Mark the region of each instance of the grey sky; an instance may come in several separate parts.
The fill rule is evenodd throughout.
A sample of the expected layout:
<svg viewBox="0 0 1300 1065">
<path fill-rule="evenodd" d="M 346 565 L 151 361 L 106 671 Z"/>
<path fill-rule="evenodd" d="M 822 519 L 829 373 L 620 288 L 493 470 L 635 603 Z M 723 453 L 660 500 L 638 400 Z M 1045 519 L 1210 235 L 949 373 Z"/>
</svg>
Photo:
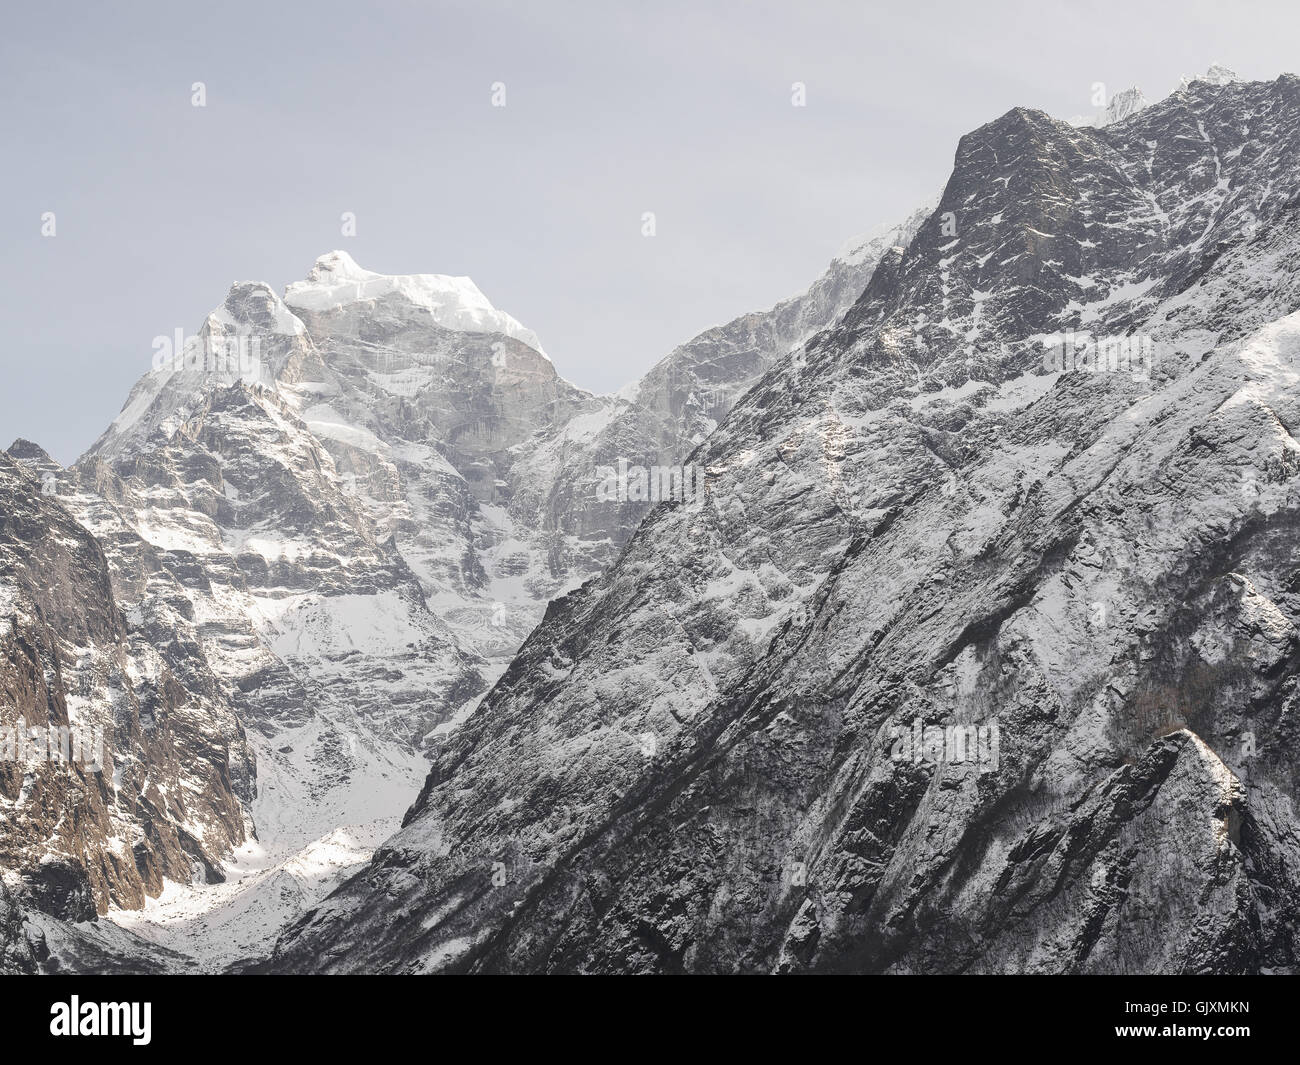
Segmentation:
<svg viewBox="0 0 1300 1065">
<path fill-rule="evenodd" d="M 1064 118 L 1090 112 L 1094 81 L 1113 92 L 1138 83 L 1153 100 L 1216 60 L 1258 80 L 1299 68 L 1300 9 L 1289 3 L 742 3 L 343 3 L 9 4 L 0 43 L 0 185 L 0 312 L 3 322 L 0 446 L 26 435 L 69 463 L 104 429 L 150 362 L 154 336 L 195 330 L 235 279 L 265 280 L 278 289 L 304 275 L 317 256 L 339 246 L 372 271 L 468 274 L 498 307 L 535 329 L 564 377 L 598 392 L 617 389 L 699 330 L 796 293 L 817 276 L 848 237 L 903 215 L 944 183 L 959 136 L 1020 104 Z M 807 83 L 807 107 L 791 107 L 793 81 Z M 341 212 L 356 212 L 357 236 L 340 235 Z M 56 212 L 57 237 L 41 237 L 41 214 Z M 207 107 L 191 107 L 192 82 L 206 83 Z M 491 107 L 490 85 L 505 82 L 507 107 Z M 642 212 L 656 213 L 657 236 L 641 236 Z"/>
</svg>

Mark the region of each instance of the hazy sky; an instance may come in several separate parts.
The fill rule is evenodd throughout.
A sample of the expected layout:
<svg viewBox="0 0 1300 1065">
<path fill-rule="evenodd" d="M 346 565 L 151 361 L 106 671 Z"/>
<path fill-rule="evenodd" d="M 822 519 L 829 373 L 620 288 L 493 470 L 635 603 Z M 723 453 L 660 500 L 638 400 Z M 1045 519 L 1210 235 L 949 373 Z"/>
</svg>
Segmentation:
<svg viewBox="0 0 1300 1065">
<path fill-rule="evenodd" d="M 280 290 L 336 246 L 373 271 L 468 274 L 498 307 L 535 329 L 564 377 L 598 392 L 620 387 L 698 331 L 802 291 L 850 236 L 903 216 L 945 182 L 959 136 L 1020 104 L 1064 118 L 1090 112 L 1094 82 L 1113 92 L 1138 83 L 1153 100 L 1216 59 L 1257 80 L 1300 68 L 1300 11 L 1296 4 L 969 2 L 891 4 L 667 2 L 518 3 L 279 2 L 8 4 L 0 40 L 0 318 L 3 328 L 0 446 L 26 435 L 69 463 L 101 433 L 150 363 L 154 336 L 196 330 L 235 279 L 265 280 Z M 356 236 L 341 236 L 341 213 L 356 213 Z M 806 108 L 790 104 L 794 81 L 806 83 Z M 56 213 L 56 237 L 41 236 L 42 213 Z M 206 107 L 192 107 L 192 83 L 206 83 Z M 642 237 L 642 212 L 655 212 L 656 236 Z M 506 107 L 492 107 L 492 83 L 506 84 Z"/>
</svg>

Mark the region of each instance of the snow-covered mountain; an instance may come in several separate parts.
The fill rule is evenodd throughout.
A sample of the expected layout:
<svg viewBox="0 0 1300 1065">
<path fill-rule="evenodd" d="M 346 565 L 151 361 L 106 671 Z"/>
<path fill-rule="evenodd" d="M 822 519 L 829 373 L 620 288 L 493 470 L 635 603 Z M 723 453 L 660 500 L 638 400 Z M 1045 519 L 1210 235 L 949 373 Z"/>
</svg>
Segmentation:
<svg viewBox="0 0 1300 1065">
<path fill-rule="evenodd" d="M 428 758 L 501 674 L 549 604 L 607 566 L 651 507 L 651 500 L 601 498 L 603 468 L 681 460 L 691 435 L 712 429 L 680 384 L 704 379 L 727 405 L 792 345 L 833 322 L 864 287 L 884 246 L 906 240 L 905 226 L 855 243 L 804 296 L 720 328 L 669 355 L 630 396 L 597 398 L 562 380 L 533 332 L 492 306 L 469 279 L 434 275 L 386 276 L 362 269 L 343 251 L 326 254 L 281 297 L 265 283 L 236 283 L 194 336 L 160 346 L 114 422 L 76 466 L 64 470 L 26 441 L 11 448 L 13 511 L 34 507 L 29 536 L 71 528 L 104 572 L 79 590 L 114 629 L 106 652 L 121 659 L 131 641 L 156 649 L 150 668 L 196 675 L 167 708 L 224 739 L 216 783 L 204 782 L 202 759 L 170 793 L 191 797 L 159 829 L 127 785 L 116 796 L 127 812 L 93 836 L 31 846 L 44 822 L 11 823 L 5 865 L 16 873 L 12 892 L 43 944 L 28 961 L 47 968 L 101 965 L 106 953 L 164 969 L 222 965 L 267 952 L 273 935 L 393 832 L 427 772 Z M 44 667 L 73 674 L 89 706 L 140 696 L 145 666 L 130 666 L 133 687 L 117 695 L 92 688 L 90 644 L 74 632 Z M 116 878 L 98 871 L 122 847 L 134 847 L 141 871 Z M 119 928 L 92 932 L 61 924 L 111 910 Z M 77 906 L 35 883 L 35 867 L 46 881 L 78 884 Z M 30 582 L 38 583 L 43 540 L 26 546 Z M 136 756 L 149 787 L 163 787 L 148 751 Z M 20 619 L 51 607 L 7 597 Z M 158 833 L 178 835 L 146 861 Z M 16 776 L 3 794 L 26 802 Z M 149 711 L 146 740 L 163 711 Z M 220 831 L 201 823 L 221 815 Z"/>
<path fill-rule="evenodd" d="M 0 969 L 6 971 L 260 969 L 287 971 L 1295 971 L 1300 861 L 1294 709 L 1300 603 L 1294 553 L 1300 413 L 1300 78 L 1246 84 L 1217 66 L 1156 104 L 1120 93 L 1105 121 L 1080 128 L 1019 108 L 963 138 L 941 199 L 851 245 L 805 294 L 693 338 L 616 396 L 593 396 L 561 379 L 536 336 L 461 277 L 377 274 L 332 251 L 281 296 L 264 283 L 238 282 L 193 338 L 162 345 L 111 427 L 71 469 L 24 440 L 0 456 L 0 725 L 103 733 L 105 763 L 0 759 Z M 698 470 L 700 493 L 670 500 L 608 494 L 611 469 Z"/>
<path fill-rule="evenodd" d="M 768 367 L 687 460 L 708 471 L 703 499 L 657 506 L 608 570 L 553 605 L 497 685 L 439 749 L 420 798 L 368 865 L 283 934 L 268 968 L 283 971 L 460 971 L 1295 972 L 1300 965 L 1297 679 L 1300 656 L 1300 441 L 1300 77 L 1263 83 L 1208 77 L 1103 128 L 1075 127 L 1019 107 L 962 139 L 941 201 L 905 248 L 885 249 L 860 296 L 840 321 Z"/>
<path fill-rule="evenodd" d="M 1148 102 L 1142 90 L 1135 86 L 1115 94 L 1108 101 L 1104 110 L 1095 114 L 1075 116 L 1069 120 L 1072 126 L 1090 126 L 1098 128 L 1121 121 L 1147 106 Z"/>
<path fill-rule="evenodd" d="M 1140 87 L 1134 86 L 1114 94 L 1106 103 L 1104 111 L 1090 116 L 1078 116 L 1070 120 L 1071 125 L 1101 127 L 1122 121 L 1148 106 L 1149 102 Z M 1240 77 L 1232 70 L 1216 62 L 1211 65 L 1204 74 L 1193 76 L 1182 76 L 1173 92 L 1185 92 L 1198 82 L 1210 85 L 1221 86 L 1241 81 Z"/>
</svg>

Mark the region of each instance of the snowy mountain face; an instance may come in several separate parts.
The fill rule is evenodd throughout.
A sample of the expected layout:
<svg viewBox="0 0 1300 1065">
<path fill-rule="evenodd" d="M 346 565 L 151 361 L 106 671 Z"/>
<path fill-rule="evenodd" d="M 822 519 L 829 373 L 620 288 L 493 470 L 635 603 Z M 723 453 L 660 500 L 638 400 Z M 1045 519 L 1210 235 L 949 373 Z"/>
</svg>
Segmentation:
<svg viewBox="0 0 1300 1065">
<path fill-rule="evenodd" d="M 1300 930 L 1296 704 L 1300 578 L 1294 545 L 1300 520 L 1300 192 L 1300 79 L 1288 74 L 1269 84 L 1205 78 L 1104 128 L 1077 128 L 1019 108 L 963 138 L 941 201 L 905 248 L 885 249 L 847 315 L 765 369 L 689 459 L 707 470 L 703 498 L 658 505 L 605 573 L 555 602 L 487 697 L 439 749 L 419 800 L 370 863 L 282 935 L 268 967 L 282 971 L 449 971 L 1296 972 Z"/>
<path fill-rule="evenodd" d="M 1147 101 L 1140 88 L 1133 87 L 1115 95 L 1108 104 L 1104 124 L 1108 125 L 1122 121 L 1146 107 Z"/>
<path fill-rule="evenodd" d="M 230 907 L 255 914 L 254 929 L 264 940 L 322 880 L 314 873 L 287 877 L 276 868 L 303 869 L 302 849 L 321 856 L 320 841 L 345 836 L 310 868 L 357 860 L 394 827 L 428 768 L 422 751 L 431 735 L 471 708 L 557 588 L 590 574 L 612 546 L 606 538 L 583 550 L 565 551 L 562 532 L 515 523 L 508 510 L 509 450 L 593 404 L 589 397 L 561 381 L 529 331 L 491 306 L 466 278 L 375 276 L 338 253 L 319 260 L 307 281 L 289 287 L 292 308 L 264 284 L 236 284 L 196 337 L 167 349 L 133 391 L 123 412 L 77 467 L 64 471 L 48 461 L 30 473 L 54 479 L 48 506 L 91 543 L 101 543 L 129 611 L 149 592 L 142 567 L 180 600 L 173 605 L 233 723 L 248 726 L 253 752 L 242 751 L 244 792 L 232 803 L 237 831 L 214 841 L 209 882 L 219 880 L 218 859 L 234 859 L 233 876 L 258 875 Z M 157 875 L 134 891 L 99 891 L 99 907 L 138 907 L 164 887 Z M 182 886 L 194 879 L 188 863 L 163 872 Z M 72 859 L 93 867 L 104 858 L 87 844 Z"/>
<path fill-rule="evenodd" d="M 705 373 L 720 395 L 736 396 L 795 341 L 833 322 L 863 287 L 883 246 L 906 238 L 892 230 L 857 244 L 805 296 L 731 324 L 669 356 L 642 389 L 648 401 L 588 395 L 560 378 L 532 332 L 493 307 L 468 279 L 434 275 L 386 276 L 363 270 L 342 251 L 326 255 L 281 297 L 263 283 L 237 283 L 195 336 L 162 344 L 115 422 L 76 466 L 65 470 L 22 440 L 10 450 L 14 516 L 33 508 L 15 587 L 2 602 L 21 621 L 50 613 L 52 591 L 38 589 L 47 541 L 69 528 L 97 570 L 69 599 L 113 631 L 95 643 L 78 632 L 46 634 L 45 681 L 65 670 L 68 708 L 28 691 L 17 705 L 32 723 L 95 712 L 120 733 L 140 779 L 117 771 L 114 798 L 91 833 L 48 844 L 51 821 L 36 814 L 9 823 L 3 865 L 17 873 L 8 905 L 27 915 L 27 932 L 13 941 L 27 968 L 139 967 L 179 970 L 225 964 L 267 952 L 273 934 L 391 834 L 427 772 L 427 755 L 473 708 L 554 599 L 602 570 L 652 507 L 651 498 L 602 499 L 604 469 L 680 459 L 691 446 L 673 434 L 713 428 L 692 415 L 688 396 L 659 386 Z M 24 807 L 33 788 L 12 769 L 3 794 Z M 6 656 L 6 669 L 31 673 L 26 644 Z M 141 726 L 122 726 L 130 700 L 145 700 Z M 116 925 L 70 926 L 112 908 Z M 71 801 L 64 781 L 41 808 Z"/>
<path fill-rule="evenodd" d="M 658 461 L 679 462 L 713 431 L 739 399 L 778 360 L 842 316 L 865 289 L 884 252 L 894 247 L 905 246 L 934 209 L 933 201 L 896 226 L 884 226 L 870 234 L 852 240 L 806 293 L 785 301 L 766 312 L 748 314 L 706 332 L 675 349 L 635 385 L 624 391 L 638 406 L 652 412 L 657 422 Z"/>
<path fill-rule="evenodd" d="M 850 246 L 806 294 L 697 336 L 616 397 L 591 396 L 561 379 L 535 336 L 462 277 L 374 274 L 334 251 L 280 296 L 266 284 L 237 283 L 195 336 L 161 346 L 113 426 L 68 470 L 23 440 L 0 458 L 0 729 L 105 737 L 103 766 L 49 756 L 0 759 L 0 971 L 175 971 L 251 964 L 289 924 L 266 968 L 290 971 L 1294 971 L 1297 916 L 1294 727 L 1297 586 L 1291 539 L 1300 308 L 1300 80 L 1248 84 L 1215 67 L 1152 106 L 1136 90 L 1113 97 L 1104 123 L 1077 129 L 1021 108 L 963 138 L 941 201 Z M 628 467 L 700 475 L 689 498 L 607 492 L 610 472 Z"/>
</svg>

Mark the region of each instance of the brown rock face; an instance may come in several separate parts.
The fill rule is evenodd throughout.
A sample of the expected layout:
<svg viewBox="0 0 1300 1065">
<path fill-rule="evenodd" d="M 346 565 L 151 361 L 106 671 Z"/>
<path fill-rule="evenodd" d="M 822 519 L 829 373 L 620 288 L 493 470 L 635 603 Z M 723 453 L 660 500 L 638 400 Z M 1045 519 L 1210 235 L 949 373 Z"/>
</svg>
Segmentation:
<svg viewBox="0 0 1300 1065">
<path fill-rule="evenodd" d="M 21 442 L 0 457 L 0 726 L 8 730 L 9 756 L 0 761 L 0 865 L 17 878 L 10 885 L 26 904 L 70 921 L 92 919 L 113 904 L 134 908 L 162 890 L 164 876 L 179 881 L 216 876 L 217 858 L 246 837 L 241 801 L 251 793 L 250 763 L 242 727 L 199 649 L 180 589 L 141 545 L 114 545 L 117 573 L 101 545 L 58 502 L 59 483 L 42 477 L 56 466 L 34 446 Z"/>
</svg>

